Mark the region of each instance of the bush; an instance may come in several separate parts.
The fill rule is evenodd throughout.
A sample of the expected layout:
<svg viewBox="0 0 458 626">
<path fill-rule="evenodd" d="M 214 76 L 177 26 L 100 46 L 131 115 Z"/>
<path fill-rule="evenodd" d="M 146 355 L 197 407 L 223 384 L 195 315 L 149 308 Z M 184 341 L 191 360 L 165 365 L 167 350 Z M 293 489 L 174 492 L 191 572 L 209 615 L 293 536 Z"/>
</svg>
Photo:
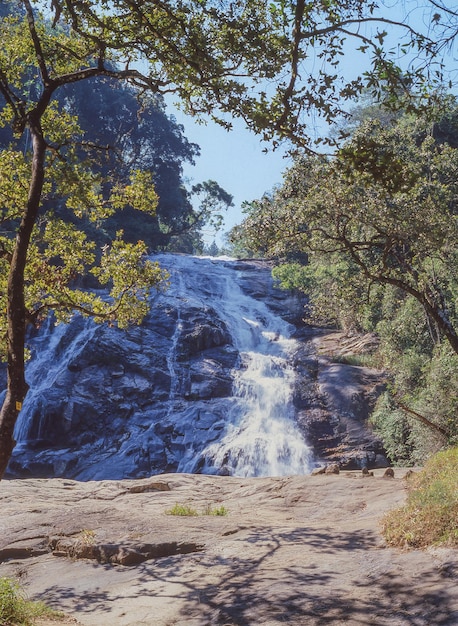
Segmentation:
<svg viewBox="0 0 458 626">
<path fill-rule="evenodd" d="M 382 440 L 387 456 L 393 464 L 401 466 L 407 466 L 414 465 L 416 461 L 414 445 L 411 439 L 411 426 L 405 413 L 401 410 L 397 408 L 389 392 L 385 392 L 378 400 L 375 409 L 370 418 L 371 423 Z"/>
<path fill-rule="evenodd" d="M 0 578 L 0 626 L 33 626 L 35 618 L 45 616 L 57 618 L 62 617 L 62 614 L 52 610 L 47 607 L 41 602 L 34 602 L 26 600 L 18 584 L 13 580 L 6 578 Z"/>
<path fill-rule="evenodd" d="M 385 362 L 394 382 L 389 386 L 389 390 L 379 398 L 371 418 L 372 423 L 381 437 L 388 456 L 393 463 L 399 465 L 423 465 L 426 460 L 441 449 L 458 445 L 458 357 L 445 341 L 434 348 L 430 356 L 415 355 L 413 350 L 409 350 L 396 361 Z M 430 421 L 431 427 L 415 417 L 415 412 Z M 402 404 L 414 411 L 409 413 L 402 410 L 398 404 Z M 420 367 L 414 366 L 417 359 L 424 362 Z M 421 371 L 421 376 L 413 374 L 414 370 Z M 386 345 L 382 336 L 381 346 Z"/>
<path fill-rule="evenodd" d="M 423 470 L 414 476 L 411 481 L 410 491 L 406 505 L 400 509 L 390 512 L 382 521 L 383 533 L 389 545 L 401 547 L 409 547 L 422 548 L 432 545 L 439 545 L 458 546 L 458 446 L 448 450 L 438 453 L 427 462 Z"/>
</svg>

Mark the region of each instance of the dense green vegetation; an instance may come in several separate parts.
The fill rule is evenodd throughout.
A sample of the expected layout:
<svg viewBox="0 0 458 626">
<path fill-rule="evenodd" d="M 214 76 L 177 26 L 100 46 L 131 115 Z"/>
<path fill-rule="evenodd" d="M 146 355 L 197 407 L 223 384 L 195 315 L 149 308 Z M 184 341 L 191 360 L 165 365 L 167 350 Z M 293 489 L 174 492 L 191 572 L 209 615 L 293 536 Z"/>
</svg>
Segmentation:
<svg viewBox="0 0 458 626">
<path fill-rule="evenodd" d="M 421 472 L 415 473 L 408 479 L 410 491 L 406 505 L 400 509 L 391 512 L 383 519 L 383 532 L 388 543 L 395 546 L 420 548 L 439 544 L 458 547 L 458 448 L 454 447 L 446 451 L 440 452 L 429 460 Z"/>
<path fill-rule="evenodd" d="M 280 263 L 273 273 L 284 287 L 301 289 L 311 297 L 307 318 L 311 323 L 341 327 L 348 332 L 376 332 L 380 338 L 380 348 L 372 361 L 388 371 L 389 387 L 378 403 L 372 421 L 381 434 L 390 458 L 394 463 L 422 463 L 434 450 L 456 443 L 458 436 L 458 233 L 458 109 L 453 99 L 445 99 L 442 107 L 427 117 L 402 114 L 365 119 L 354 127 L 350 138 L 332 158 L 300 157 L 288 172 L 280 189 L 247 207 L 247 218 L 232 234 L 240 247 L 242 241 L 247 249 L 276 257 Z"/>
<path fill-rule="evenodd" d="M 58 621 L 62 614 L 47 607 L 44 603 L 30 601 L 26 599 L 19 585 L 11 579 L 5 578 L 0 578 L 0 626 L 33 626 L 38 618 L 46 617 Z"/>
</svg>

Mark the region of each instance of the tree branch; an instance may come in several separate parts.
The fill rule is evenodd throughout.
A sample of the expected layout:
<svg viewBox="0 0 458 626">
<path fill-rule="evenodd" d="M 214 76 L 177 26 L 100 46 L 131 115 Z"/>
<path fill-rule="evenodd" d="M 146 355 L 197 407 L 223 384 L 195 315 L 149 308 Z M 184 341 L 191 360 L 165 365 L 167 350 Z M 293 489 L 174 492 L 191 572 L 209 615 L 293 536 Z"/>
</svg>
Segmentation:
<svg viewBox="0 0 458 626">
<path fill-rule="evenodd" d="M 43 84 L 46 88 L 49 84 L 49 75 L 45 60 L 45 56 L 43 50 L 40 39 L 36 30 L 34 14 L 31 4 L 29 0 L 23 0 L 22 4 L 23 4 L 26 10 L 28 24 L 29 30 L 33 44 L 40 74 Z"/>
<path fill-rule="evenodd" d="M 423 415 L 408 407 L 396 399 L 396 402 L 399 407 L 400 408 L 407 413 L 412 416 L 426 426 L 440 435 L 446 441 L 448 440 L 449 434 L 447 430 L 431 421 Z"/>
</svg>

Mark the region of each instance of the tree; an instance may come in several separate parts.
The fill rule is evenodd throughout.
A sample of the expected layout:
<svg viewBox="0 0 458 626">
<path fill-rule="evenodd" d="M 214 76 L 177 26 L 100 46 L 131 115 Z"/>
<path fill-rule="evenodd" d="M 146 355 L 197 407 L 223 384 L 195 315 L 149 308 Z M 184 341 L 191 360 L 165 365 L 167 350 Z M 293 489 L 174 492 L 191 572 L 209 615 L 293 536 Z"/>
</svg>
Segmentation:
<svg viewBox="0 0 458 626">
<path fill-rule="evenodd" d="M 210 256 L 216 257 L 219 255 L 220 251 L 215 241 L 212 242 L 212 243 L 204 248 L 203 253 Z"/>
<path fill-rule="evenodd" d="M 405 117 L 386 129 L 377 120 L 364 123 L 334 158 L 300 158 L 286 176 L 283 187 L 275 193 L 272 199 L 264 199 L 254 204 L 251 212 L 240 229 L 253 247 L 256 243 L 271 254 L 284 255 L 286 251 L 297 250 L 307 252 L 311 264 L 325 257 L 337 256 L 345 265 L 333 264 L 334 277 L 339 270 L 342 277 L 355 286 L 355 269 L 359 283 L 364 278 L 366 293 L 374 285 L 389 285 L 415 298 L 423 307 L 434 331 L 447 339 L 454 351 L 458 354 L 457 314 L 455 300 L 458 289 L 456 268 L 458 232 L 457 214 L 458 170 L 458 151 L 446 143 L 438 144 L 430 134 L 431 122 Z"/>
<path fill-rule="evenodd" d="M 387 120 L 364 120 L 334 158 L 313 157 L 301 158 L 287 174 L 282 188 L 252 204 L 245 220 L 236 230 L 235 239 L 280 260 L 273 273 L 284 287 L 302 289 L 310 298 L 309 321 L 320 324 L 336 324 L 348 330 L 376 332 L 381 342 L 375 359 L 389 374 L 389 385 L 372 418 L 393 461 L 420 463 L 440 446 L 456 443 L 458 424 L 456 417 L 456 392 L 458 360 L 458 245 L 458 152 L 455 146 L 458 132 L 456 103 L 453 99 L 451 109 L 445 114 L 439 110 L 436 118 L 420 119 L 408 114 Z M 294 260 L 299 251 L 307 256 L 306 263 Z"/>
<path fill-rule="evenodd" d="M 199 153 L 199 147 L 184 138 L 183 129 L 173 117 L 167 116 L 163 99 L 159 94 L 143 95 L 140 107 L 138 100 L 138 91 L 123 84 L 116 84 L 104 77 L 71 85 L 66 85 L 56 96 L 66 111 L 77 111 L 79 124 L 88 142 L 106 147 L 96 164 L 97 170 L 105 179 L 115 172 L 117 180 L 127 184 L 131 169 L 141 169 L 151 172 L 158 199 L 155 215 L 136 211 L 131 207 L 116 212 L 104 222 L 103 232 L 111 239 L 119 229 L 123 230 L 125 240 L 134 243 L 140 239 L 145 241 L 149 249 L 154 250 L 167 246 L 169 237 L 163 232 L 168 227 L 178 228 L 178 221 L 186 222 L 194 212 L 189 195 L 183 181 L 183 162 L 194 163 L 194 159 Z"/>
<path fill-rule="evenodd" d="M 145 215 L 129 207 L 110 216 L 104 224 L 104 231 L 111 237 L 122 227 L 125 240 L 133 243 L 141 238 L 151 250 L 166 249 L 172 236 L 177 237 L 182 229 L 183 233 L 188 231 L 191 223 L 197 223 L 199 219 L 193 208 L 191 194 L 185 187 L 183 180 L 183 162 L 194 163 L 194 159 L 199 153 L 199 147 L 187 141 L 183 134 L 184 129 L 174 118 L 166 115 L 163 98 L 159 94 L 143 96 L 140 109 L 136 91 L 123 85 L 113 85 L 112 81 L 101 79 L 66 87 L 60 99 L 67 110 L 78 111 L 78 119 L 87 139 L 112 148 L 105 151 L 99 172 L 105 177 L 115 170 L 118 180 L 128 180 L 131 168 L 147 170 L 152 173 L 154 186 L 158 195 L 158 204 L 154 215 Z M 183 251 L 192 253 L 192 247 Z"/>
<path fill-rule="evenodd" d="M 142 94 L 177 93 L 186 112 L 197 115 L 207 115 L 229 129 L 228 113 L 243 118 L 248 126 L 268 140 L 287 137 L 309 147 L 307 115 L 314 108 L 329 122 L 341 109 L 341 99 L 355 96 L 367 81 L 374 88 L 411 83 L 422 76 L 418 69 L 402 73 L 383 49 L 385 31 L 378 28 L 372 36 L 361 35 L 361 26 L 384 23 L 404 30 L 410 37 L 405 43 L 431 50 L 430 42 L 402 23 L 374 15 L 375 4 L 357 0 L 342 2 L 292 2 L 266 3 L 259 0 L 226 2 L 211 0 L 94 1 L 52 0 L 50 8 L 46 1 L 18 0 L 10 4 L 15 9 L 1 20 L 0 91 L 5 103 L 0 119 L 24 140 L 25 152 L 3 152 L 3 223 L 14 236 L 1 241 L 2 272 L 7 275 L 7 337 L 8 389 L 0 415 L 0 476 L 4 471 L 13 446 L 12 431 L 27 390 L 24 374 L 24 337 L 29 316 L 25 292 L 30 280 L 29 271 L 44 268 L 38 254 L 47 248 L 49 260 L 54 266 L 64 260 L 65 267 L 40 291 L 45 303 L 37 308 L 43 313 L 51 304 L 100 314 L 95 301 L 88 303 L 84 294 L 60 303 L 55 297 L 73 276 L 67 263 L 74 264 L 77 272 L 93 260 L 88 256 L 88 247 L 74 229 L 56 225 L 50 218 L 48 196 L 64 197 L 77 218 L 88 214 L 95 222 L 119 207 L 129 205 L 151 211 L 157 201 L 147 174 L 133 171 L 131 184 L 120 186 L 101 179 L 88 167 L 99 149 L 85 143 L 76 119 L 58 104 L 57 94 L 78 84 L 100 78 L 131 84 Z M 346 38 L 353 39 L 362 51 L 372 51 L 372 73 L 343 82 L 336 71 Z M 119 270 L 121 255 L 129 256 L 129 274 L 115 279 L 115 292 L 125 304 L 124 290 L 129 286 L 134 290 L 132 257 L 141 257 L 142 247 L 124 249 L 118 240 L 98 276 L 107 279 L 111 271 Z M 160 280 L 153 267 L 145 263 L 143 285 Z M 306 64 L 314 54 L 322 60 L 319 72 L 307 71 Z M 109 185 L 111 201 L 107 204 L 100 191 L 104 184 Z M 67 244 L 53 241 L 63 230 Z M 41 241 L 34 246 L 34 233 L 38 233 Z M 112 311 L 126 321 L 118 307 Z M 46 209 L 44 221 L 39 223 L 40 213 Z M 78 250 L 80 257 L 69 254 L 71 249 Z M 135 290 L 143 302 L 142 290 Z"/>
</svg>

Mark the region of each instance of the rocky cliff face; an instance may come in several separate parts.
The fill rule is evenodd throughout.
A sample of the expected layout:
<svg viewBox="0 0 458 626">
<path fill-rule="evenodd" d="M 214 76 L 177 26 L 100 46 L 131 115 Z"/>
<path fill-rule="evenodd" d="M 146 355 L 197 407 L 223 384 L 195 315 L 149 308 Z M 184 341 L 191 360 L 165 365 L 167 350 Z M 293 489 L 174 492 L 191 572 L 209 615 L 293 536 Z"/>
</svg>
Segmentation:
<svg viewBox="0 0 458 626">
<path fill-rule="evenodd" d="M 18 444 L 8 470 L 11 476 L 60 476 L 81 479 L 140 477 L 162 472 L 194 472 L 251 475 L 305 473 L 320 459 L 340 460 L 344 466 L 384 464 L 381 445 L 364 424 L 380 381 L 375 373 L 353 368 L 351 376 L 335 370 L 339 367 L 317 353 L 313 329 L 305 328 L 300 321 L 303 302 L 295 295 L 278 290 L 273 285 L 268 264 L 258 261 L 228 261 L 165 255 L 158 260 L 172 272 L 170 291 L 154 296 L 150 314 L 141 326 L 122 331 L 77 317 L 68 325 L 54 325 L 51 320 L 30 338 L 31 358 L 27 371 L 30 388 L 17 429 Z"/>
</svg>

